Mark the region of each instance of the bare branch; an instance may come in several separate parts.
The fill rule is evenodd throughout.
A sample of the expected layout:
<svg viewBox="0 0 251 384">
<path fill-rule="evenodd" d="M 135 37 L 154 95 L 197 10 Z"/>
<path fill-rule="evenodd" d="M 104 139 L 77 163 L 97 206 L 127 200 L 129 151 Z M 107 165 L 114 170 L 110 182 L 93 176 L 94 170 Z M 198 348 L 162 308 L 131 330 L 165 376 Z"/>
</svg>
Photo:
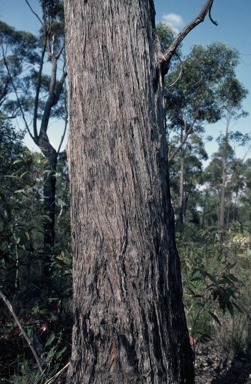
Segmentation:
<svg viewBox="0 0 251 384">
<path fill-rule="evenodd" d="M 57 54 L 55 54 L 56 59 L 58 59 L 60 56 L 64 48 L 64 44 L 62 44 L 62 45 L 58 51 Z"/>
<path fill-rule="evenodd" d="M 161 55 L 162 57 L 161 63 L 162 71 L 163 76 L 167 73 L 170 61 L 176 50 L 181 43 L 190 31 L 193 29 L 202 22 L 203 22 L 207 14 L 209 13 L 209 17 L 212 22 L 217 26 L 217 22 L 213 21 L 213 20 L 211 16 L 211 12 L 214 1 L 215 0 L 207 0 L 204 6 L 197 17 L 194 19 L 186 26 L 183 29 L 177 36 L 171 44 L 167 51 L 165 53 Z"/>
<path fill-rule="evenodd" d="M 56 104 L 56 95 L 55 91 L 56 85 L 57 63 L 56 59 L 53 55 L 51 59 L 52 66 L 50 83 L 49 88 L 49 94 L 45 104 L 42 119 L 39 136 L 44 138 L 47 134 L 48 125 L 52 107 Z"/>
<path fill-rule="evenodd" d="M 213 5 L 213 1 L 209 9 L 209 17 L 212 23 L 216 25 L 217 27 L 218 23 L 218 22 L 212 19 L 211 12 L 212 7 Z"/>
<path fill-rule="evenodd" d="M 35 143 L 38 144 L 38 137 L 37 122 L 38 108 L 40 91 L 41 89 L 42 75 L 44 60 L 45 55 L 46 51 L 46 40 L 43 47 L 43 49 L 42 54 L 40 60 L 39 70 L 38 75 L 38 79 L 36 87 L 36 91 L 34 108 L 33 127 L 34 133 Z"/>
<path fill-rule="evenodd" d="M 41 24 L 43 24 L 42 20 L 41 19 L 38 15 L 33 9 L 30 4 L 28 0 L 25 0 L 31 11 L 38 19 Z"/>
<path fill-rule="evenodd" d="M 179 55 L 175 52 L 175 54 L 178 58 L 180 62 L 180 69 L 179 73 L 177 77 L 174 81 L 174 82 L 169 85 L 166 86 L 169 88 L 171 88 L 175 83 L 176 85 L 176 83 L 180 78 L 182 74 L 183 67 L 182 65 L 182 61 Z"/>
</svg>

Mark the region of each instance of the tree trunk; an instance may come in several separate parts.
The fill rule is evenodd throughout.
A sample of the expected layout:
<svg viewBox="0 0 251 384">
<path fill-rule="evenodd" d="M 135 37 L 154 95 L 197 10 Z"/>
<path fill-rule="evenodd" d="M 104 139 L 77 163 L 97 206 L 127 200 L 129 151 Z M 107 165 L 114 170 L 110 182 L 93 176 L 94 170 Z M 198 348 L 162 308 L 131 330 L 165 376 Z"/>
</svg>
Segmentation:
<svg viewBox="0 0 251 384">
<path fill-rule="evenodd" d="M 220 211 L 219 224 L 222 229 L 224 229 L 225 225 L 225 194 L 226 176 L 226 156 L 224 152 L 222 160 L 222 179 L 221 192 L 221 196 Z"/>
<path fill-rule="evenodd" d="M 230 120 L 228 116 L 227 118 L 226 131 L 225 133 L 223 149 L 222 160 L 222 177 L 221 194 L 220 213 L 219 220 L 219 224 L 222 229 L 226 228 L 225 227 L 225 194 L 227 175 L 227 152 L 228 136 L 229 126 Z"/>
<path fill-rule="evenodd" d="M 185 224 L 185 207 L 184 180 L 184 170 L 185 152 L 184 147 L 181 147 L 181 157 L 180 162 L 181 160 L 180 171 L 180 178 L 179 195 L 180 193 L 179 200 L 180 222 L 182 225 Z M 181 141 L 182 139 L 182 128 L 181 130 Z"/>
<path fill-rule="evenodd" d="M 67 66 L 69 83 L 69 123 L 70 127 L 68 146 L 69 170 L 71 185 L 71 213 L 73 248 L 73 262 L 74 320 L 71 363 L 68 375 L 68 383 L 122 383 L 194 383 L 193 356 L 189 340 L 182 301 L 180 263 L 175 245 L 173 212 L 170 204 L 169 183 L 160 64 L 157 56 L 154 19 L 155 13 L 152 1 L 101 0 L 65 0 Z"/>
<path fill-rule="evenodd" d="M 46 167 L 46 171 L 44 179 L 43 193 L 44 199 L 44 245 L 43 250 L 44 254 L 43 265 L 43 278 L 48 288 L 49 292 L 52 290 L 51 271 L 51 259 L 52 249 L 54 245 L 55 241 L 55 210 L 56 188 L 56 178 L 55 174 L 57 165 L 58 154 L 50 143 L 48 139 L 43 141 L 43 143 L 40 142 L 40 148 L 45 156 L 47 160 Z"/>
</svg>

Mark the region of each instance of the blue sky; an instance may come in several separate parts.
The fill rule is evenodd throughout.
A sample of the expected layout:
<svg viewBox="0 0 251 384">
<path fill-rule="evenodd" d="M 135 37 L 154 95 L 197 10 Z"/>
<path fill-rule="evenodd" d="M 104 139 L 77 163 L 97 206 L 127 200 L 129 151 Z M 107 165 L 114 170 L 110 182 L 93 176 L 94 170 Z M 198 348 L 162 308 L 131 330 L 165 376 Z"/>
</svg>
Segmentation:
<svg viewBox="0 0 251 384">
<path fill-rule="evenodd" d="M 237 122 L 232 129 L 241 131 L 245 133 L 251 133 L 251 24 L 250 20 L 251 10 L 251 0 L 215 0 L 212 12 L 213 17 L 219 24 L 217 27 L 211 23 L 208 17 L 187 36 L 183 43 L 183 53 L 187 54 L 192 46 L 196 44 L 200 44 L 207 45 L 213 42 L 218 41 L 225 42 L 231 47 L 236 48 L 240 53 L 241 62 L 237 69 L 237 77 L 249 91 L 249 94 L 243 105 L 245 110 L 249 112 L 250 116 Z M 155 0 L 156 16 L 156 22 L 164 21 L 171 23 L 177 32 L 182 29 L 185 25 L 198 15 L 206 0 Z M 25 0 L 1 0 L 0 5 L 0 18 L 4 21 L 18 29 L 28 30 L 34 33 L 38 31 L 39 25 L 35 16 L 31 14 Z M 207 133 L 217 137 L 220 131 L 224 131 L 224 121 L 207 128 Z M 39 10 L 39 0 L 30 0 L 30 4 L 37 10 Z M 212 143 L 207 146 L 208 153 L 212 153 L 217 148 Z M 239 156 L 243 156 L 243 151 L 237 152 Z"/>
</svg>

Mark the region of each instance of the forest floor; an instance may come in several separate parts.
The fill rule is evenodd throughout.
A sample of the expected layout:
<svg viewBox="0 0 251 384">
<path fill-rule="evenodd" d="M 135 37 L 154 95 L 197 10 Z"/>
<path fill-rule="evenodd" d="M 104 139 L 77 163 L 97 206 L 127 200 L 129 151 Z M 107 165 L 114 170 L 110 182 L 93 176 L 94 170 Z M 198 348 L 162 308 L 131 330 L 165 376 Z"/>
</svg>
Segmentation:
<svg viewBox="0 0 251 384">
<path fill-rule="evenodd" d="M 251 348 L 246 352 L 235 356 L 222 348 L 222 345 L 217 345 L 215 341 L 211 340 L 205 340 L 204 342 L 200 341 L 194 346 L 195 356 L 195 367 L 196 375 L 195 384 L 251 384 Z M 20 338 L 16 337 L 12 338 L 0 337 L 0 384 L 19 383 L 25 383 L 20 376 L 21 381 L 11 380 L 13 377 L 9 375 L 16 364 L 12 362 L 14 361 L 24 348 L 28 353 L 30 362 L 32 359 L 28 347 L 24 345 L 19 345 Z M 54 383 L 60 384 L 64 384 L 64 375 L 62 375 L 59 380 Z M 15 368 L 12 373 L 17 372 Z M 29 380 L 27 382 L 32 383 Z"/>
<path fill-rule="evenodd" d="M 217 345 L 213 340 L 208 340 L 204 342 L 199 342 L 194 346 L 195 356 L 195 367 L 196 377 L 195 384 L 251 384 L 251 350 L 245 353 L 241 353 L 235 356 L 228 352 L 223 350 L 221 345 Z"/>
</svg>

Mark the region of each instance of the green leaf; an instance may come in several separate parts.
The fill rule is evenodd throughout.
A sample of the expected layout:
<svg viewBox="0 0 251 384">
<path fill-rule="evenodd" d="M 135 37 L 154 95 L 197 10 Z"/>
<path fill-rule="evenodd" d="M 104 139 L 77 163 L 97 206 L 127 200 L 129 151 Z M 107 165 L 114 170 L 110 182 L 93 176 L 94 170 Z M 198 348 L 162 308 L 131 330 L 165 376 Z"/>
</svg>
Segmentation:
<svg viewBox="0 0 251 384">
<path fill-rule="evenodd" d="M 45 345 L 45 347 L 50 346 L 55 339 L 56 337 L 55 333 L 52 333 L 47 341 Z"/>
<path fill-rule="evenodd" d="M 234 282 L 239 283 L 238 277 L 237 279 L 233 274 L 228 274 L 228 276 L 227 277 Z"/>
<path fill-rule="evenodd" d="M 23 160 L 22 159 L 18 159 L 14 161 L 13 164 L 17 164 L 23 162 Z"/>
<path fill-rule="evenodd" d="M 18 243 L 19 245 L 20 239 L 20 237 L 19 237 L 17 232 L 15 230 L 13 233 L 13 237 L 17 245 Z"/>
<path fill-rule="evenodd" d="M 66 346 L 61 349 L 63 350 L 60 350 L 60 351 L 56 353 L 55 358 L 58 359 L 60 358 L 65 351 L 66 350 Z"/>
<path fill-rule="evenodd" d="M 247 256 L 250 260 L 251 258 L 251 249 L 247 248 L 246 252 L 247 254 Z"/>
<path fill-rule="evenodd" d="M 233 305 L 229 302 L 227 305 L 227 309 L 232 317 L 234 316 L 234 312 Z"/>
<path fill-rule="evenodd" d="M 22 178 L 27 174 L 30 172 L 26 171 L 22 173 L 20 177 L 21 178 Z"/>
<path fill-rule="evenodd" d="M 25 189 L 19 189 L 21 190 L 17 190 L 13 193 L 21 193 L 25 195 L 27 195 Z"/>
<path fill-rule="evenodd" d="M 198 281 L 200 281 L 204 280 L 200 277 L 195 277 L 190 280 L 192 282 Z"/>
<path fill-rule="evenodd" d="M 217 323 L 221 326 L 222 326 L 222 325 L 219 319 L 216 315 L 209 311 L 209 313 Z"/>
<path fill-rule="evenodd" d="M 48 363 L 55 354 L 55 348 L 51 348 L 46 357 L 46 362 Z"/>
<path fill-rule="evenodd" d="M 238 312 L 243 313 L 244 313 L 242 309 L 234 302 L 232 303 L 234 307 L 235 306 L 238 311 Z"/>
<path fill-rule="evenodd" d="M 217 279 L 212 275 L 207 272 L 205 272 L 205 275 L 210 278 L 210 280 L 216 284 L 217 283 Z"/>
</svg>

